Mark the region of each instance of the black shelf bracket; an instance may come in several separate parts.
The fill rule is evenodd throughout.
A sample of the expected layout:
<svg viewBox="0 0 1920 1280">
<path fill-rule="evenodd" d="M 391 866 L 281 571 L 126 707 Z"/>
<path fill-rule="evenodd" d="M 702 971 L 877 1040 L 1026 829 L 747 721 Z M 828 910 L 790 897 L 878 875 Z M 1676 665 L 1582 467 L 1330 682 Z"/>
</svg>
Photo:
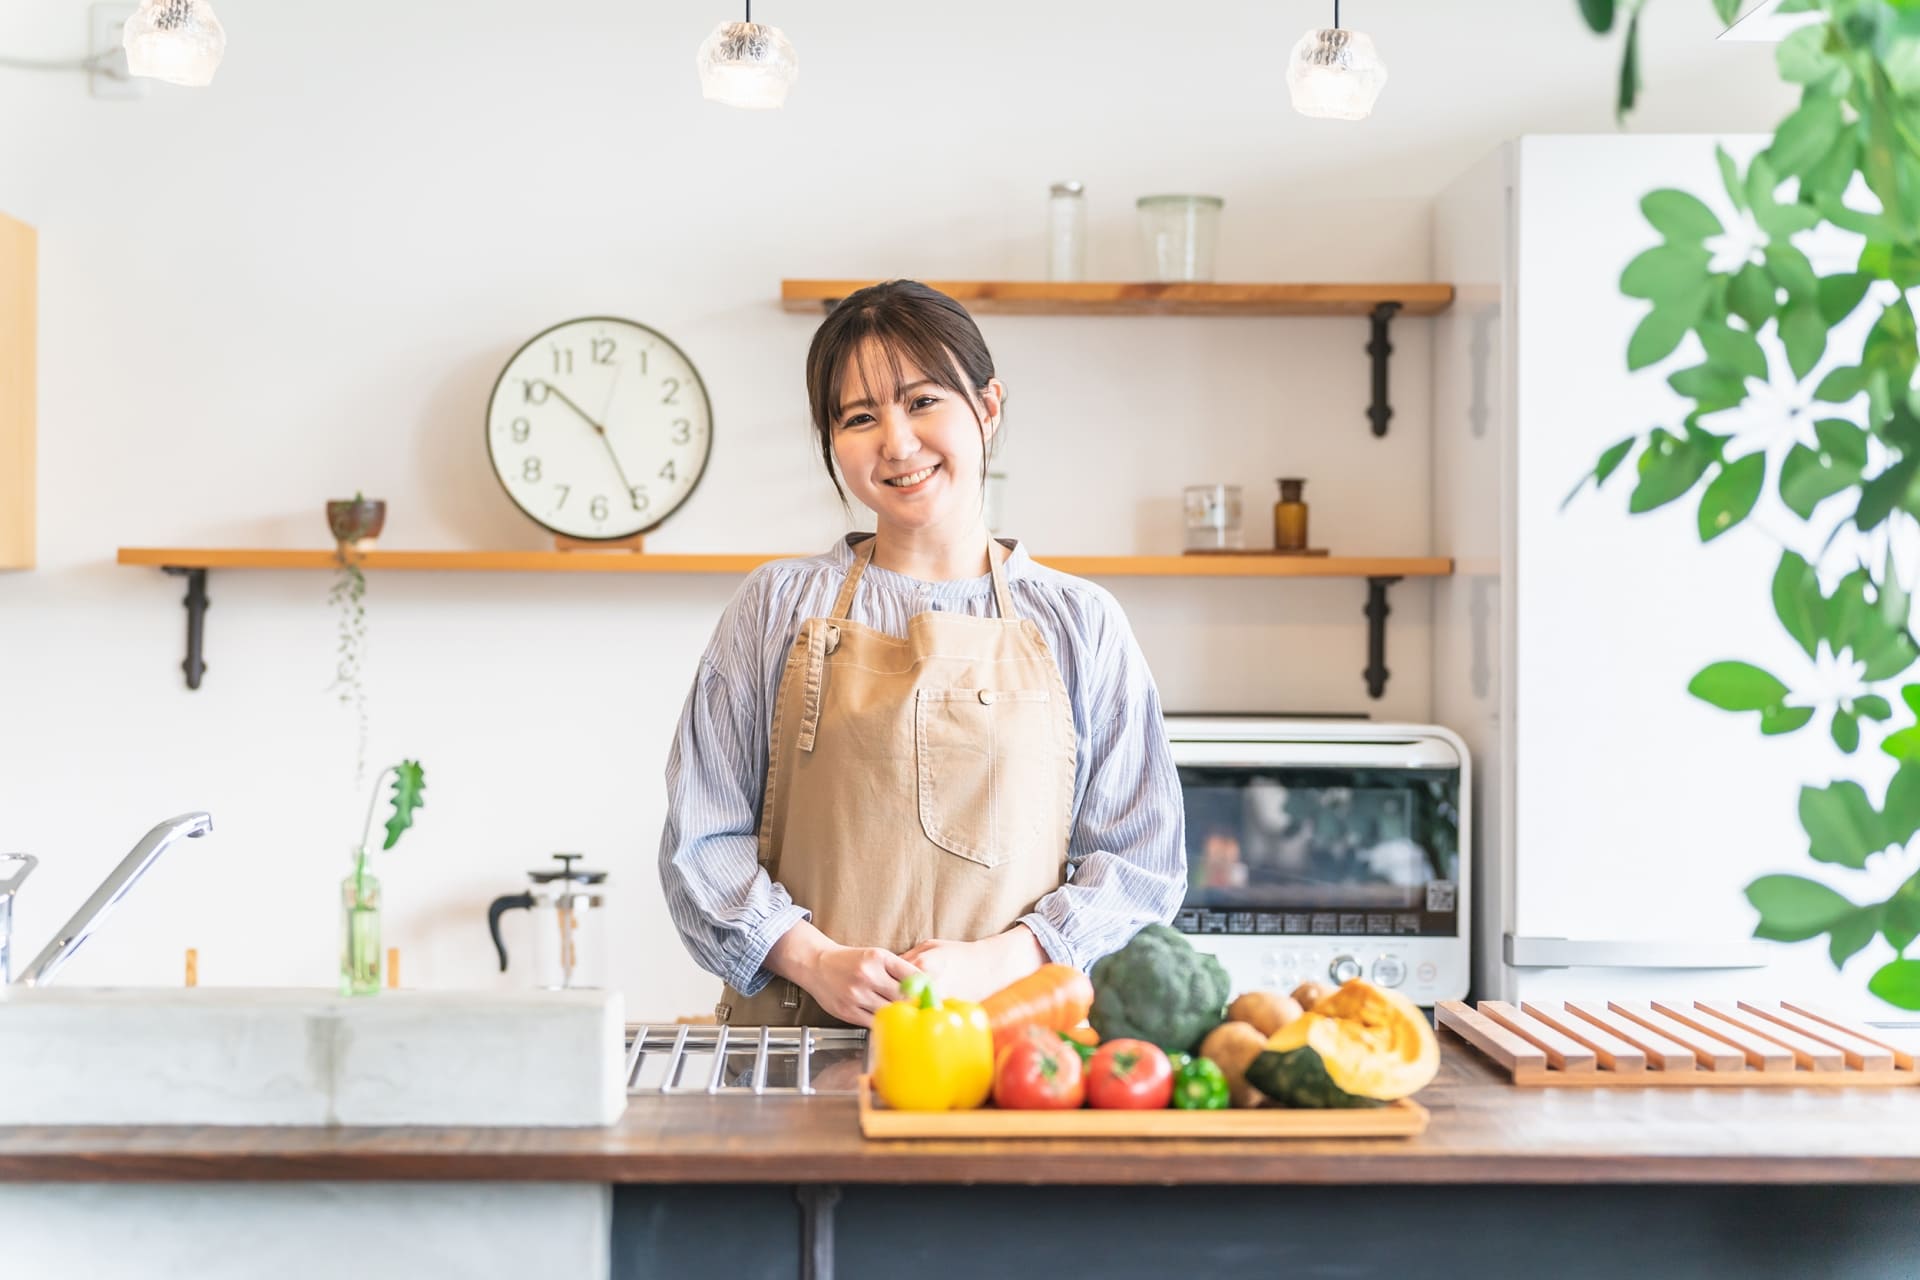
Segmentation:
<svg viewBox="0 0 1920 1280">
<path fill-rule="evenodd" d="M 1387 600 L 1388 588 L 1402 579 L 1396 576 L 1375 576 L 1368 578 L 1368 599 L 1364 610 L 1368 623 L 1368 664 L 1363 674 L 1371 697 L 1377 699 L 1382 697 L 1390 674 L 1385 662 L 1386 621 L 1390 612 Z"/>
<path fill-rule="evenodd" d="M 1367 412 L 1375 437 L 1385 437 L 1393 411 L 1389 402 L 1388 376 L 1389 361 L 1393 348 L 1389 340 L 1389 324 L 1402 307 L 1400 302 L 1383 302 L 1376 305 L 1370 315 L 1371 339 L 1366 349 L 1371 358 L 1372 384 L 1372 402 Z"/>
<path fill-rule="evenodd" d="M 206 591 L 207 570 L 203 567 L 162 566 L 166 574 L 186 577 L 188 590 L 182 601 L 187 613 L 186 657 L 182 664 L 189 690 L 197 690 L 200 686 L 206 667 L 203 657 L 204 619 L 209 603 Z"/>
<path fill-rule="evenodd" d="M 834 1229 L 834 1209 L 842 1195 L 840 1187 L 831 1185 L 800 1185 L 794 1189 L 801 1208 L 801 1227 L 799 1273 L 802 1280 L 833 1280 L 835 1264 Z"/>
</svg>

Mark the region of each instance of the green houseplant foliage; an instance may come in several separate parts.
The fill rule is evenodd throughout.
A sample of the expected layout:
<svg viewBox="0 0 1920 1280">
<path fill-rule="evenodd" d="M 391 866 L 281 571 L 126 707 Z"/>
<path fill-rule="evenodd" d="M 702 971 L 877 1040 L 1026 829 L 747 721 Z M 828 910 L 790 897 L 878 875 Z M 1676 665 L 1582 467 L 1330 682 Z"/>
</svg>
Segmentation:
<svg viewBox="0 0 1920 1280">
<path fill-rule="evenodd" d="M 1824 939 L 1836 968 L 1883 937 L 1895 955 L 1872 972 L 1868 989 L 1901 1009 L 1920 1009 L 1920 959 L 1906 956 L 1920 930 L 1920 872 L 1911 873 L 1882 901 L 1862 901 L 1827 882 L 1848 872 L 1883 874 L 1888 859 L 1907 872 L 1920 822 L 1920 685 L 1908 590 L 1896 574 L 1891 544 L 1920 532 L 1920 394 L 1915 391 L 1916 321 L 1904 291 L 1920 283 L 1920 0 L 1786 0 L 1778 12 L 1813 17 L 1778 46 L 1779 74 L 1802 89 L 1799 104 L 1745 169 L 1722 149 L 1717 156 L 1726 199 L 1738 216 L 1731 226 L 1692 193 L 1669 189 L 1650 192 L 1640 206 L 1658 241 L 1624 268 L 1621 292 L 1650 304 L 1629 342 L 1627 362 L 1635 371 L 1669 358 L 1693 335 L 1696 360 L 1666 380 L 1691 406 L 1680 422 L 1621 440 L 1605 451 L 1575 492 L 1625 469 L 1632 478 L 1629 511 L 1642 514 L 1684 499 L 1697 500 L 1699 537 L 1708 542 L 1744 522 L 1770 485 L 1794 520 L 1768 590 L 1779 622 L 1815 669 L 1841 673 L 1848 690 L 1834 697 L 1797 693 L 1790 680 L 1735 657 L 1708 665 L 1688 684 L 1692 695 L 1731 713 L 1752 715 L 1765 736 L 1823 729 L 1851 757 L 1870 733 L 1898 768 L 1877 803 L 1860 781 L 1841 777 L 1801 787 L 1797 811 L 1821 878 L 1770 873 L 1746 886 L 1761 938 L 1789 942 Z M 1593 30 L 1627 29 L 1617 103 L 1624 117 L 1640 89 L 1636 41 L 1643 6 L 1630 0 L 1577 0 Z M 1792 444 L 1783 451 L 1740 440 L 1735 412 L 1759 395 L 1808 405 L 1791 413 Z M 1862 245 L 1853 270 L 1820 276 L 1794 238 L 1828 225 L 1860 236 Z M 1858 363 L 1829 358 L 1831 332 L 1842 323 L 1866 326 Z M 1722 22 L 1732 21 L 1740 0 L 1711 0 Z M 1767 346 L 1784 352 L 1785 368 L 1768 357 Z"/>
</svg>

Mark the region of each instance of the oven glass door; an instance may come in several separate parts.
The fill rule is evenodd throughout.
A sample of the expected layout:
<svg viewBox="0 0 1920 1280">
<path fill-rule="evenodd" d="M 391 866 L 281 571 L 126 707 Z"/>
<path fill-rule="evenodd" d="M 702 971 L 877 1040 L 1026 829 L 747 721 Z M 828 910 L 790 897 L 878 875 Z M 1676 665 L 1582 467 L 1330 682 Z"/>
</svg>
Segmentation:
<svg viewBox="0 0 1920 1280">
<path fill-rule="evenodd" d="M 1189 888 L 1177 925 L 1187 932 L 1282 935 L 1455 936 L 1459 927 L 1459 770 L 1446 768 L 1231 764 L 1179 766 L 1185 801 Z"/>
</svg>

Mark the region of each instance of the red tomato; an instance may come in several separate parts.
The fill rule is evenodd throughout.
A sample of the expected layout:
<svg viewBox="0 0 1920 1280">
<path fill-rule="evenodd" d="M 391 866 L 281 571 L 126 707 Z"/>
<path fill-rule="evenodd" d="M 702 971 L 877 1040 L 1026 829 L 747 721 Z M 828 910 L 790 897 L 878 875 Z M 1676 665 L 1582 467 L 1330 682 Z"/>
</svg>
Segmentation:
<svg viewBox="0 0 1920 1280">
<path fill-rule="evenodd" d="M 1170 1105 L 1173 1087 L 1173 1074 L 1169 1057 L 1157 1045 L 1139 1039 L 1117 1039 L 1101 1044 L 1089 1062 L 1087 1092 L 1090 1105 L 1096 1108 L 1127 1109 L 1160 1109 Z"/>
<path fill-rule="evenodd" d="M 1003 1109 L 1073 1109 L 1082 1106 L 1086 1095 L 1083 1067 L 1078 1054 L 1053 1031 L 1031 1026 L 1022 1029 L 1008 1040 L 997 1056 L 993 1093 L 994 1104 Z"/>
</svg>

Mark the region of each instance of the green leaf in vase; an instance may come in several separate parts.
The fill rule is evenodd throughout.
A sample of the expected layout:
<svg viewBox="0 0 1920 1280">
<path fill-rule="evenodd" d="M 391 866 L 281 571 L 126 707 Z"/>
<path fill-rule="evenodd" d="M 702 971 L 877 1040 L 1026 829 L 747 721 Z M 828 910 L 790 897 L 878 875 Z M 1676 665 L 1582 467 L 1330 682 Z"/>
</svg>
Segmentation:
<svg viewBox="0 0 1920 1280">
<path fill-rule="evenodd" d="M 420 763 L 415 760 L 403 760 L 395 769 L 392 800 L 393 814 L 386 824 L 387 836 L 382 849 L 392 849 L 404 831 L 412 825 L 415 811 L 424 806 L 424 775 Z"/>
<path fill-rule="evenodd" d="M 1802 787 L 1798 814 L 1810 841 L 1810 856 L 1815 860 L 1863 870 L 1869 856 L 1884 849 L 1888 844 L 1882 819 L 1858 783 L 1843 780 L 1824 788 Z"/>
<path fill-rule="evenodd" d="M 1747 886 L 1746 898 L 1762 916 L 1753 936 L 1773 941 L 1794 942 L 1807 940 L 1825 933 L 1835 923 L 1857 910 L 1855 904 L 1838 892 L 1819 882 L 1795 875 L 1775 874 L 1760 877 Z"/>
<path fill-rule="evenodd" d="M 1725 228 L 1709 206 L 1689 192 L 1671 188 L 1663 188 L 1651 192 L 1642 199 L 1640 207 L 1647 220 L 1671 245 L 1697 247 L 1707 238 L 1724 234 Z"/>
<path fill-rule="evenodd" d="M 1759 711 L 1781 704 L 1790 692 L 1786 685 L 1766 671 L 1754 665 L 1738 661 L 1721 661 L 1705 667 L 1689 682 L 1688 693 L 1726 711 Z"/>
<path fill-rule="evenodd" d="M 1766 481 L 1766 457 L 1764 451 L 1755 451 L 1725 465 L 1717 477 L 1704 489 L 1698 513 L 1698 528 L 1702 542 L 1710 541 L 1736 526 L 1750 514 Z"/>
</svg>

